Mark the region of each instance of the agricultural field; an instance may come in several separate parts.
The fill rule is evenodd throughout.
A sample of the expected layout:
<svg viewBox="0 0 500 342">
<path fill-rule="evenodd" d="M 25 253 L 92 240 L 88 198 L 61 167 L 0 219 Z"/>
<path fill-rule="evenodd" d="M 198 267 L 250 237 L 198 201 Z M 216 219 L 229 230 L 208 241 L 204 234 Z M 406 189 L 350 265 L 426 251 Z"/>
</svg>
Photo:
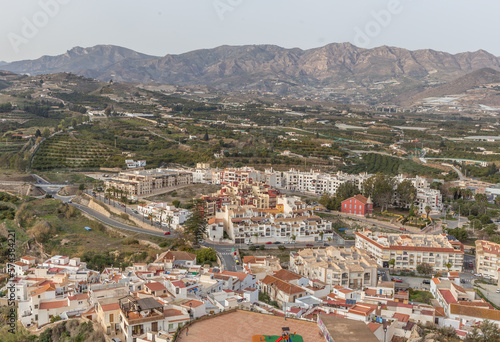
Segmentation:
<svg viewBox="0 0 500 342">
<path fill-rule="evenodd" d="M 419 164 L 409 159 L 404 159 L 373 153 L 367 153 L 369 154 L 364 154 L 356 161 L 351 165 L 341 168 L 344 172 L 356 174 L 366 172 L 371 174 L 381 172 L 394 176 L 399 174 L 418 175 L 426 174 L 437 178 L 441 176 L 442 170 Z"/>
<path fill-rule="evenodd" d="M 58 168 L 75 169 L 90 169 L 100 167 L 114 152 L 107 147 L 93 141 L 79 139 L 71 134 L 60 134 L 48 139 L 42 144 L 33 161 L 32 168 L 39 170 L 45 170 Z"/>
</svg>

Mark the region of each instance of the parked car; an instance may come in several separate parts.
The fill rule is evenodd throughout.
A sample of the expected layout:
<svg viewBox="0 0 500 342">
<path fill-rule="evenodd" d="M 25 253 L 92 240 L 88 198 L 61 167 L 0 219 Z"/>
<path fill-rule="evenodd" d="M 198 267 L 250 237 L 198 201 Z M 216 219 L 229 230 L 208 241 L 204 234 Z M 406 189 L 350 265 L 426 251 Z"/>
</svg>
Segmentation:
<svg viewBox="0 0 500 342">
<path fill-rule="evenodd" d="M 266 242 L 266 244 L 272 244 L 272 242 Z"/>
<path fill-rule="evenodd" d="M 306 247 L 312 247 L 315 245 L 311 244 L 306 244 Z"/>
<path fill-rule="evenodd" d="M 396 278 L 392 278 L 392 281 L 399 283 L 400 283 L 404 282 L 400 279 Z"/>
<path fill-rule="evenodd" d="M 169 235 L 172 233 L 170 232 L 164 232 L 164 235 Z"/>
<path fill-rule="evenodd" d="M 498 289 L 497 288 L 496 293 L 500 293 L 500 289 Z"/>
<path fill-rule="evenodd" d="M 281 242 L 278 241 L 274 242 L 274 244 L 281 244 L 279 243 Z"/>
<path fill-rule="evenodd" d="M 424 284 L 425 284 L 429 285 L 431 282 L 429 279 L 425 279 L 421 282 Z"/>
<path fill-rule="evenodd" d="M 120 338 L 116 337 L 114 337 L 110 339 L 112 340 L 110 341 L 117 342 L 122 342 Z"/>
</svg>

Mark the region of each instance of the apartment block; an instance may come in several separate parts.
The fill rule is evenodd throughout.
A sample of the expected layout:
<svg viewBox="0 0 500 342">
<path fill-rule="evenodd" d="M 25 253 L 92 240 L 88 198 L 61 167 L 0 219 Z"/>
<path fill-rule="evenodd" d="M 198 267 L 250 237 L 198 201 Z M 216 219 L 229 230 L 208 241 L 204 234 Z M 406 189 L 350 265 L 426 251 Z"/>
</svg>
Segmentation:
<svg viewBox="0 0 500 342">
<path fill-rule="evenodd" d="M 333 237 L 331 222 L 326 221 L 315 215 L 312 209 L 299 199 L 294 197 L 279 197 L 276 209 L 259 209 L 252 205 L 225 205 L 220 211 L 216 213 L 215 220 L 211 220 L 208 229 L 207 238 L 212 239 L 215 237 L 220 237 L 225 231 L 229 239 L 236 243 L 248 243 L 252 242 L 259 243 L 279 241 L 283 243 L 297 241 L 318 241 L 329 237 Z"/>
<path fill-rule="evenodd" d="M 355 247 L 349 248 L 328 247 L 323 249 L 305 249 L 298 252 L 290 252 L 290 270 L 310 279 L 317 279 L 333 287 L 337 285 L 354 289 L 361 289 L 367 287 L 372 287 L 377 285 L 377 262 L 364 250 Z"/>
<path fill-rule="evenodd" d="M 433 266 L 435 271 L 448 271 L 448 266 L 450 266 L 450 271 L 461 271 L 463 262 L 464 247 L 459 241 L 449 238 L 445 234 L 439 235 L 407 234 L 390 234 L 373 232 L 369 229 L 362 232 L 357 232 L 355 246 L 360 249 L 364 249 L 368 254 L 376 259 L 378 265 L 382 267 L 389 267 L 393 259 L 395 269 L 415 270 L 420 263 L 427 263 Z"/>
<path fill-rule="evenodd" d="M 481 240 L 476 240 L 475 244 L 476 246 L 476 273 L 480 273 L 484 276 L 490 277 L 498 281 L 499 277 L 498 275 L 500 267 L 500 244 L 494 243 L 489 241 Z"/>
<path fill-rule="evenodd" d="M 189 172 L 175 171 L 163 169 L 154 169 L 150 170 L 141 170 L 120 172 L 117 177 L 112 178 L 105 180 L 105 189 L 115 189 L 123 193 L 123 195 L 131 199 L 137 199 L 138 196 L 148 195 L 177 186 L 191 184 L 193 183 L 193 175 Z"/>
</svg>

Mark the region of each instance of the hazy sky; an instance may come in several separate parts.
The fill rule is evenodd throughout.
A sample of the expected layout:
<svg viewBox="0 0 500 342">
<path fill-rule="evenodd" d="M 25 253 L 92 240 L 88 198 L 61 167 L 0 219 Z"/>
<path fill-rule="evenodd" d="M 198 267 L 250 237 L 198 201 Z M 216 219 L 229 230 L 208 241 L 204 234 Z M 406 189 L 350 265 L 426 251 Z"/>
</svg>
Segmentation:
<svg viewBox="0 0 500 342">
<path fill-rule="evenodd" d="M 144 0 L 0 0 L 0 61 L 8 61 L 37 58 L 43 55 L 55 55 L 63 53 L 75 46 L 89 47 L 99 44 L 111 44 L 130 48 L 143 53 L 160 56 L 222 45 L 273 44 L 288 47 L 313 48 L 336 42 L 350 42 L 361 47 L 372 47 L 386 45 L 415 49 L 430 48 L 454 53 L 483 49 L 500 56 L 500 47 L 497 36 L 500 31 L 500 1 L 490 0 Z"/>
</svg>

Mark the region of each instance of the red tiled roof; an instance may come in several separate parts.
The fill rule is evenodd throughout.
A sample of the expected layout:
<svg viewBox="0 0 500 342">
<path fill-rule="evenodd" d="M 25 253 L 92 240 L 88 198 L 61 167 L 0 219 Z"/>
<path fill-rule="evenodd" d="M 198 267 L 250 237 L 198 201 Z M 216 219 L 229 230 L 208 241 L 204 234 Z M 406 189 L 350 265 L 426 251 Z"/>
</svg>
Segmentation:
<svg viewBox="0 0 500 342">
<path fill-rule="evenodd" d="M 196 300 L 191 300 L 189 301 L 184 303 L 181 305 L 188 307 L 198 307 L 204 304 L 203 302 Z"/>
<path fill-rule="evenodd" d="M 80 293 L 82 294 L 77 294 L 73 296 L 70 296 L 68 297 L 70 301 L 79 300 L 84 300 L 89 298 L 88 294 L 86 293 Z"/>
<path fill-rule="evenodd" d="M 162 284 L 158 282 L 152 282 L 150 283 L 146 283 L 145 286 L 152 291 L 159 291 L 166 290 L 166 287 Z"/>
<path fill-rule="evenodd" d="M 454 297 L 451 291 L 446 289 L 439 289 L 439 290 L 441 294 L 444 299 L 448 304 L 457 303 L 457 301 Z"/>
<path fill-rule="evenodd" d="M 363 305 L 357 304 L 350 308 L 348 312 L 351 313 L 360 315 L 367 316 L 372 312 L 376 309 L 375 308 L 365 305 Z"/>
<path fill-rule="evenodd" d="M 485 308 L 465 306 L 457 304 L 450 304 L 450 313 L 462 316 L 466 316 L 473 317 L 495 321 L 500 321 L 500 311 Z"/>
<path fill-rule="evenodd" d="M 163 315 L 164 313 L 164 317 L 180 316 L 183 315 L 182 311 L 174 309 L 166 309 L 168 310 L 164 310 Z"/>
<path fill-rule="evenodd" d="M 264 284 L 269 285 L 273 285 L 275 286 L 281 291 L 291 295 L 292 294 L 300 293 L 305 291 L 304 289 L 300 287 L 282 280 L 273 276 L 267 275 L 261 282 Z"/>
<path fill-rule="evenodd" d="M 244 281 L 248 274 L 241 272 L 223 271 L 225 272 L 221 272 L 221 274 L 226 275 L 237 277 L 240 281 Z"/>
<path fill-rule="evenodd" d="M 58 301 L 46 302 L 40 303 L 39 308 L 41 310 L 47 310 L 52 309 L 65 307 L 69 306 L 69 305 L 67 300 L 62 300 Z"/>
<path fill-rule="evenodd" d="M 405 323 L 409 321 L 410 316 L 406 314 L 399 313 L 395 313 L 393 316 L 393 318 L 401 322 Z"/>
<path fill-rule="evenodd" d="M 112 304 L 101 305 L 101 308 L 103 312 L 118 310 L 120 309 L 119 303 L 110 303 Z"/>
<path fill-rule="evenodd" d="M 173 286 L 181 288 L 185 288 L 186 286 L 183 281 L 173 281 L 175 282 L 171 282 Z"/>
<path fill-rule="evenodd" d="M 274 278 L 275 277 L 284 281 L 287 281 L 298 280 L 302 278 L 303 277 L 298 274 L 293 272 L 285 269 L 282 269 L 280 270 L 274 274 Z"/>
</svg>

